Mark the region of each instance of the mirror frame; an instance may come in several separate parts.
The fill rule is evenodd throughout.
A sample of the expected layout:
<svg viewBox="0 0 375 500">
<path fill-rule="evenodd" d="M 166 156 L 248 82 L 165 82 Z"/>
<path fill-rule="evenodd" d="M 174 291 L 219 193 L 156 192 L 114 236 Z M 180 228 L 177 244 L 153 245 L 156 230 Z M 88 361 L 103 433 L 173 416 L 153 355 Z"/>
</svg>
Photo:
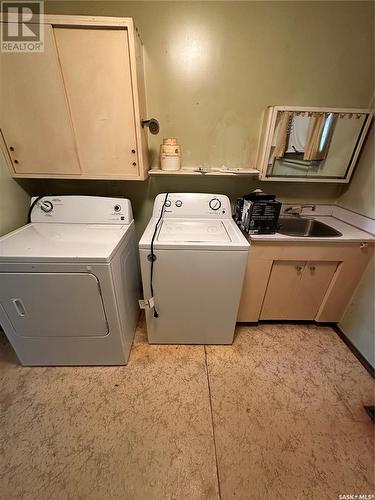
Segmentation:
<svg viewBox="0 0 375 500">
<path fill-rule="evenodd" d="M 373 109 L 351 108 L 337 108 L 315 107 L 285 106 L 269 106 L 266 110 L 264 115 L 258 152 L 256 168 L 260 171 L 259 179 L 265 181 L 292 182 L 316 182 L 345 183 L 349 182 L 355 167 L 360 152 L 368 131 L 374 115 Z M 358 114 L 365 114 L 367 115 L 360 135 L 346 172 L 346 176 L 342 178 L 306 177 L 290 177 L 272 176 L 267 174 L 269 156 L 271 151 L 271 145 L 276 123 L 277 113 L 282 111 L 312 112 Z"/>
</svg>

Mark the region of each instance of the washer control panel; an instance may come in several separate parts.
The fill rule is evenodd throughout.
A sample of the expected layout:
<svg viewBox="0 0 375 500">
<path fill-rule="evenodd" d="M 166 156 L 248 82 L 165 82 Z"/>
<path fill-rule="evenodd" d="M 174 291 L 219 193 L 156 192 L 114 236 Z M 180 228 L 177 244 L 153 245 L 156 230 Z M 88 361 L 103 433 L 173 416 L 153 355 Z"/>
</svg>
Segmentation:
<svg viewBox="0 0 375 500">
<path fill-rule="evenodd" d="M 159 217 L 163 206 L 164 206 L 164 217 L 187 217 L 224 219 L 231 218 L 231 208 L 229 199 L 226 195 L 199 193 L 169 193 L 166 200 L 166 193 L 157 195 L 154 204 L 153 217 Z"/>
<path fill-rule="evenodd" d="M 117 224 L 122 225 L 131 223 L 133 219 L 132 208 L 129 200 L 122 198 L 99 197 L 93 196 L 76 196 L 44 196 L 39 199 L 32 197 L 31 204 L 37 199 L 32 211 L 31 218 L 31 222 L 69 223 L 104 224 Z"/>
</svg>

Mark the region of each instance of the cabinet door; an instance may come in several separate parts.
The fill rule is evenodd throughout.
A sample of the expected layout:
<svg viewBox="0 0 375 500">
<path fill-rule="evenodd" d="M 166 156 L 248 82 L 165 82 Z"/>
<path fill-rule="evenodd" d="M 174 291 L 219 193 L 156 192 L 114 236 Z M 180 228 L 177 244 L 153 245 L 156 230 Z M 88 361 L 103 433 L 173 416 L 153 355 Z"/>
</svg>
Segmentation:
<svg viewBox="0 0 375 500">
<path fill-rule="evenodd" d="M 338 262 L 307 262 L 304 269 L 301 279 L 300 288 L 298 296 L 296 299 L 296 310 L 295 319 L 314 319 L 318 312 L 320 306 L 323 300 L 329 285 L 331 282 L 338 265 Z"/>
<path fill-rule="evenodd" d="M 313 320 L 317 313 L 337 267 L 338 262 L 323 262 L 275 261 L 273 265 L 270 278 L 265 297 L 260 318 L 264 320 Z"/>
<path fill-rule="evenodd" d="M 243 284 L 240 305 L 237 318 L 237 322 L 257 322 L 262 306 L 263 299 L 267 288 L 268 280 L 271 270 L 273 264 L 272 260 L 265 260 L 257 259 L 252 256 L 252 248 L 250 248 L 247 264 L 246 272 Z"/>
<path fill-rule="evenodd" d="M 1 93 L 0 97 L 1 107 L 1 130 L 16 174 L 80 174 L 80 169 L 71 121 L 51 26 L 45 25 L 45 51 L 41 53 L 1 53 Z"/>
<path fill-rule="evenodd" d="M 78 151 L 84 176 L 105 178 L 134 177 L 139 176 L 136 140 L 135 119 L 129 53 L 128 33 L 126 29 L 65 27 L 55 26 L 54 32 L 78 146 Z"/>
<path fill-rule="evenodd" d="M 274 261 L 260 316 L 261 320 L 294 320 L 298 309 L 300 285 L 303 271 L 306 263 L 299 261 Z"/>
</svg>

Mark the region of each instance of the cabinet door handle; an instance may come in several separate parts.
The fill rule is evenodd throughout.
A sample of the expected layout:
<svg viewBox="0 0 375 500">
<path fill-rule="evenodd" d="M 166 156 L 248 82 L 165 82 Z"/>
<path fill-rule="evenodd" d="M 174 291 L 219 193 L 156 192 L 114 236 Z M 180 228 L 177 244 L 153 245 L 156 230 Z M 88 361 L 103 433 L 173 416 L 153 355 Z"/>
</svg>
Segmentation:
<svg viewBox="0 0 375 500">
<path fill-rule="evenodd" d="M 299 274 L 302 270 L 304 268 L 300 265 L 296 265 L 296 269 Z"/>
<path fill-rule="evenodd" d="M 368 243 L 364 242 L 361 242 L 360 245 L 360 249 L 366 248 L 368 247 Z"/>
<path fill-rule="evenodd" d="M 310 271 L 314 272 L 316 270 L 316 266 L 314 265 L 310 265 L 310 267 L 309 265 Z"/>
</svg>

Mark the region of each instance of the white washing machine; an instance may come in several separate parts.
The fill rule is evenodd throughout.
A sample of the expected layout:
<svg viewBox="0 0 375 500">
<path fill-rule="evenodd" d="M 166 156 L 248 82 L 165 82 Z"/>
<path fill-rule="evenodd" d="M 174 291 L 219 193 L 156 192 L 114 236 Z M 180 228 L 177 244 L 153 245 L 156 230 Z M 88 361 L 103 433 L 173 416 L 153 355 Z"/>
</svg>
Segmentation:
<svg viewBox="0 0 375 500">
<path fill-rule="evenodd" d="M 138 255 L 131 205 L 127 199 L 83 196 L 46 196 L 35 203 L 31 217 L 32 222 L 0 239 L 0 322 L 22 365 L 121 365 L 127 363 L 139 314 L 138 301 L 140 294 Z"/>
<path fill-rule="evenodd" d="M 186 344 L 232 344 L 249 247 L 248 242 L 232 219 L 229 198 L 223 195 L 205 194 L 173 193 L 158 195 L 155 200 L 152 217 L 139 243 L 144 299 L 142 305 L 146 311 L 148 337 L 149 343 Z"/>
</svg>

